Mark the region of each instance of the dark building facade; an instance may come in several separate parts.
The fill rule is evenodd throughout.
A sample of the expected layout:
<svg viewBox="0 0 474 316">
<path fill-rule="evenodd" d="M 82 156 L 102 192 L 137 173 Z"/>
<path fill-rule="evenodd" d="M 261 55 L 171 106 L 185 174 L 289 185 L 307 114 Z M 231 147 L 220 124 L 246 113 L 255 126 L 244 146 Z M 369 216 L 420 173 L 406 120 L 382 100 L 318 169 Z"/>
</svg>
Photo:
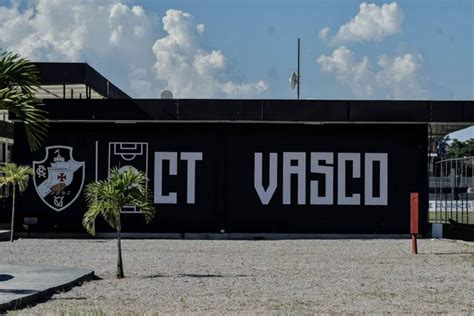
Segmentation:
<svg viewBox="0 0 474 316">
<path fill-rule="evenodd" d="M 450 122 L 459 128 L 474 122 L 473 102 L 391 101 L 250 100 L 204 100 L 64 99 L 44 100 L 50 121 L 49 135 L 42 149 L 31 154 L 26 144 L 21 122 L 15 122 L 14 162 L 32 165 L 35 173 L 29 188 L 18 202 L 19 222 L 30 222 L 29 230 L 41 232 L 84 232 L 80 222 L 86 209 L 83 192 L 84 186 L 94 180 L 106 178 L 111 168 L 135 168 L 147 174 L 157 212 L 155 220 L 147 226 L 139 210 L 130 207 L 122 209 L 125 232 L 176 233 L 234 233 L 377 234 L 409 234 L 410 193 L 419 192 L 421 233 L 427 234 L 428 179 L 427 164 L 429 134 Z M 105 223 L 99 222 L 98 231 L 110 231 Z"/>
<path fill-rule="evenodd" d="M 86 209 L 83 197 L 84 185 L 96 179 L 105 179 L 111 167 L 126 168 L 131 166 L 145 172 L 150 179 L 149 183 L 158 212 L 154 223 L 146 225 L 138 210 L 130 208 L 123 209 L 125 232 L 209 232 L 290 233 L 409 233 L 409 197 L 411 192 L 419 192 L 422 229 L 426 233 L 428 124 L 422 122 L 437 114 L 433 102 L 391 102 L 214 100 L 46 100 L 46 109 L 50 114 L 50 132 L 43 149 L 32 154 L 26 145 L 22 129 L 18 128 L 15 134 L 14 160 L 33 165 L 35 172 L 34 181 L 18 204 L 19 217 L 38 219 L 34 229 L 40 231 L 82 232 L 81 219 Z M 465 106 L 470 104 L 452 103 L 450 107 Z M 107 231 L 107 226 L 102 223 L 98 230 Z M 406 107 L 402 113 L 391 110 Z"/>
</svg>

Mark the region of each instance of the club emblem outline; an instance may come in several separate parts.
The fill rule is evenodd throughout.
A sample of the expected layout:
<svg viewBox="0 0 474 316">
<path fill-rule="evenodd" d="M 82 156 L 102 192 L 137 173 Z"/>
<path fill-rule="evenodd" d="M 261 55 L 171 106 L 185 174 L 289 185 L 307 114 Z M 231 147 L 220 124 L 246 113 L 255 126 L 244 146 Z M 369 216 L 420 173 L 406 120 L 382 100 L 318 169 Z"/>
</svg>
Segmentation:
<svg viewBox="0 0 474 316">
<path fill-rule="evenodd" d="M 74 148 L 70 146 L 58 145 L 45 147 L 45 156 L 43 160 L 39 161 L 33 161 L 33 170 L 35 174 L 32 176 L 33 180 L 34 186 L 39 198 L 50 208 L 57 212 L 60 212 L 64 210 L 74 203 L 79 196 L 82 191 L 84 185 L 85 177 L 85 161 L 80 162 L 74 159 L 73 154 Z M 81 183 L 75 195 L 66 205 L 57 203 L 55 198 L 53 205 L 46 201 L 42 194 L 37 187 L 42 184 L 40 183 L 38 184 L 36 180 L 36 171 L 39 166 L 43 166 L 50 157 L 50 153 L 55 149 L 65 149 L 69 151 L 70 159 L 67 161 L 80 165 L 78 169 L 82 168 L 82 176 Z M 55 206 L 54 204 L 59 205 Z"/>
</svg>

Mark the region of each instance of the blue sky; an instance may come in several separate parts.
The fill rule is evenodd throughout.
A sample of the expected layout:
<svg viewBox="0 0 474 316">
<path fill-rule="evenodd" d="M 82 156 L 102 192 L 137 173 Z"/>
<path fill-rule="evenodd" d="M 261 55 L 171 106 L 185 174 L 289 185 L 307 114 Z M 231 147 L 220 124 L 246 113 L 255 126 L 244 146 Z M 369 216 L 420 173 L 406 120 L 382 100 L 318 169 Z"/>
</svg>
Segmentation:
<svg viewBox="0 0 474 316">
<path fill-rule="evenodd" d="M 295 93 L 288 88 L 287 78 L 296 67 L 296 38 L 301 36 L 302 44 L 302 96 L 309 98 L 355 98 L 352 94 L 341 86 L 330 76 L 322 74 L 315 59 L 322 54 L 328 54 L 332 48 L 318 37 L 319 31 L 326 26 L 336 29 L 358 14 L 360 2 L 351 0 L 323 1 L 291 1 L 249 0 L 205 1 L 176 0 L 172 1 L 134 1 L 133 4 L 138 4 L 160 16 L 164 16 L 166 9 L 175 8 L 191 13 L 197 21 L 206 25 L 205 43 L 207 47 L 221 49 L 246 79 L 257 79 L 262 78 L 268 82 L 270 87 L 265 96 L 271 98 L 292 98 Z M 396 1 L 404 13 L 404 19 L 401 32 L 378 43 L 359 43 L 352 46 L 357 56 L 366 56 L 375 60 L 379 55 L 384 53 L 393 55 L 413 52 L 422 54 L 424 61 L 421 69 L 431 96 L 437 99 L 473 99 L 474 84 L 473 77 L 473 1 L 437 0 Z M 381 1 L 369 1 L 379 5 L 391 2 Z"/>
<path fill-rule="evenodd" d="M 320 1 L 276 0 L 172 0 L 149 1 L 87 0 L 80 1 L 66 0 L 0 1 L 0 46 L 14 50 L 34 60 L 53 61 L 86 61 L 116 84 L 135 97 L 157 97 L 163 89 L 169 89 L 178 97 L 251 98 L 295 98 L 295 91 L 289 88 L 288 78 L 291 72 L 296 70 L 296 38 L 301 37 L 301 98 L 332 99 L 419 99 L 470 100 L 474 99 L 473 29 L 474 5 L 472 0 L 435 0 L 363 1 L 345 0 Z M 328 33 L 320 32 L 329 27 Z"/>
</svg>

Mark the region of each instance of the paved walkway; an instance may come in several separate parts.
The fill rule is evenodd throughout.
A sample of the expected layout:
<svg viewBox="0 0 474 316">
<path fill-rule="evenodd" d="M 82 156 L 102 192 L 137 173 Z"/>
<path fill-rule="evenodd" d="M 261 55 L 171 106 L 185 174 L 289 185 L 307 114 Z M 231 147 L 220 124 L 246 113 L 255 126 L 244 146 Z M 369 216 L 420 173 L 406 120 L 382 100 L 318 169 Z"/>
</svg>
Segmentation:
<svg viewBox="0 0 474 316">
<path fill-rule="evenodd" d="M 26 265 L 0 264 L 0 312 L 10 309 L 14 309 L 20 306 L 28 305 L 52 295 L 56 291 L 65 290 L 84 281 L 92 279 L 94 275 L 94 271 L 80 268 L 72 268 L 56 266 Z"/>
</svg>

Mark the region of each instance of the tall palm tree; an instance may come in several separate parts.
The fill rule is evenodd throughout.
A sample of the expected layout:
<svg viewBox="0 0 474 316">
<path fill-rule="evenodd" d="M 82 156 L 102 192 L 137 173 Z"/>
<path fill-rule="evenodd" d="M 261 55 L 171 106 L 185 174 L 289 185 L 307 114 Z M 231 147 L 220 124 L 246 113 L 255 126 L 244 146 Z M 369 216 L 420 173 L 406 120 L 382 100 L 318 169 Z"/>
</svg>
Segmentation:
<svg viewBox="0 0 474 316">
<path fill-rule="evenodd" d="M 17 185 L 20 192 L 24 192 L 28 185 L 29 176 L 34 174 L 30 166 L 24 165 L 17 166 L 16 164 L 12 163 L 6 163 L 5 165 L 0 167 L 0 186 L 12 186 L 12 204 L 11 227 L 11 232 L 10 241 L 13 242 L 14 240 L 15 211 L 16 186 L 17 188 Z"/>
<path fill-rule="evenodd" d="M 114 167 L 106 180 L 92 182 L 86 186 L 85 193 L 86 201 L 88 205 L 88 210 L 84 215 L 82 223 L 84 227 L 90 234 L 95 235 L 95 222 L 98 215 L 102 216 L 111 227 L 116 230 L 117 234 L 118 257 L 117 264 L 117 278 L 124 278 L 121 245 L 121 232 L 122 228 L 121 219 L 121 209 L 126 206 L 137 206 L 144 216 L 147 223 L 151 222 L 155 213 L 155 209 L 151 199 L 151 194 L 147 189 L 147 184 L 148 180 L 144 173 L 128 167 L 123 173 Z"/>
<path fill-rule="evenodd" d="M 47 128 L 46 112 L 40 108 L 42 102 L 35 97 L 36 90 L 39 85 L 39 73 L 36 67 L 31 62 L 17 54 L 5 51 L 0 51 L 0 109 L 4 109 L 16 115 L 19 119 L 23 120 L 24 124 L 27 141 L 31 150 L 37 150 L 46 136 Z"/>
</svg>

